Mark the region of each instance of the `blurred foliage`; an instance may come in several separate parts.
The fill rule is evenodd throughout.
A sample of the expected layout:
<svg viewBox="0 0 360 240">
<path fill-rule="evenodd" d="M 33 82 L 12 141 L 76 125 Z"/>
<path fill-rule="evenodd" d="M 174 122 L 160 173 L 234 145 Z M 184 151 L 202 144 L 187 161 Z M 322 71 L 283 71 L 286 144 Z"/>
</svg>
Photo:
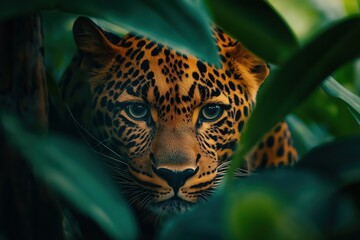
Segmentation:
<svg viewBox="0 0 360 240">
<path fill-rule="evenodd" d="M 79 0 L 75 1 L 67 0 L 38 0 L 34 1 L 20 0 L 2 0 L 0 3 L 0 21 L 19 16 L 46 10 L 59 10 L 80 15 L 86 15 L 103 19 L 130 30 L 157 40 L 170 46 L 175 47 L 181 51 L 189 52 L 202 59 L 212 64 L 218 65 L 219 61 L 215 45 L 209 28 L 205 10 L 197 1 L 179 0 L 166 1 L 158 0 L 149 1 L 145 0 L 119 1 L 105 0 L 95 0 L 89 1 Z"/>
<path fill-rule="evenodd" d="M 135 239 L 137 234 L 135 221 L 131 212 L 127 205 L 116 189 L 109 176 L 104 175 L 105 170 L 99 171 L 101 168 L 100 162 L 95 158 L 100 156 L 91 154 L 86 146 L 78 143 L 74 140 L 56 135 L 52 135 L 45 137 L 40 137 L 30 133 L 22 126 L 16 118 L 6 115 L 0 115 L 1 125 L 5 131 L 5 135 L 11 145 L 13 145 L 25 158 L 34 171 L 35 175 L 39 177 L 60 195 L 70 202 L 85 215 L 88 215 L 98 223 L 113 239 Z"/>
<path fill-rule="evenodd" d="M 345 17 L 359 14 L 359 5 L 356 0 L 332 0 L 328 1 L 320 0 L 305 0 L 301 1 L 295 0 L 289 0 L 285 1 L 279 0 L 267 0 L 281 15 L 294 32 L 299 40 L 303 42 L 317 34 L 318 32 L 327 27 L 333 22 Z"/>
<path fill-rule="evenodd" d="M 268 2 L 277 10 L 286 21 L 294 32 L 301 43 L 305 42 L 336 21 L 349 16 L 360 14 L 360 5 L 357 0 L 344 0 L 334 1 L 312 0 L 306 0 L 302 1 L 294 0 L 283 1 L 279 0 L 269 0 Z M 356 134 L 360 134 L 360 129 L 357 123 L 340 100 L 328 97 L 320 88 L 314 91 L 294 112 L 308 124 L 312 125 L 316 124 L 329 134 L 338 137 Z M 360 76 L 359 71 L 360 65 L 360 60 L 355 60 L 354 62 L 348 63 L 342 66 L 332 74 L 335 79 L 350 91 L 358 95 L 360 94 Z"/>
<path fill-rule="evenodd" d="M 72 26 L 74 22 L 78 15 L 74 15 L 58 11 L 46 11 L 42 13 L 44 34 L 45 60 L 46 67 L 51 76 L 56 80 L 60 80 L 60 79 L 66 68 L 70 63 L 73 57 L 76 53 L 76 48 L 75 43 L 73 39 L 72 32 Z"/>
<path fill-rule="evenodd" d="M 307 152 L 318 145 L 322 144 L 329 141 L 333 140 L 333 136 L 328 134 L 328 131 L 323 129 L 319 125 L 315 123 L 307 125 L 302 119 L 293 114 L 286 116 L 286 120 L 290 128 L 293 140 L 297 143 L 296 147 L 300 156 Z"/>
<path fill-rule="evenodd" d="M 256 172 L 250 177 L 235 180 L 234 184 L 227 189 L 223 189 L 205 205 L 198 207 L 192 212 L 175 217 L 171 222 L 166 223 L 160 235 L 160 239 L 183 239 L 187 238 L 194 239 L 202 237 L 208 239 L 220 239 L 225 236 L 225 239 L 356 239 L 360 231 L 360 205 L 358 200 L 360 184 L 360 163 L 359 159 L 360 151 L 358 147 L 360 143 L 360 137 L 330 143 L 314 149 L 308 153 L 293 169 L 281 169 Z M 349 191 L 353 185 L 357 187 Z M 341 166 L 337 163 L 342 160 Z"/>
<path fill-rule="evenodd" d="M 329 78 L 323 82 L 321 86 L 324 91 L 329 95 L 337 98 L 341 100 L 346 104 L 348 105 L 349 109 L 349 110 L 353 115 L 353 116 L 359 125 L 360 123 L 360 104 L 359 97 L 348 90 L 331 77 L 327 77 Z"/>
<path fill-rule="evenodd" d="M 209 17 L 260 56 L 277 66 L 259 94 L 258 104 L 244 133 L 245 139 L 239 151 L 237 163 L 265 132 L 289 113 L 288 119 L 302 158 L 294 168 L 257 172 L 246 178 L 234 180 L 230 172 L 226 186 L 220 189 L 210 201 L 185 214 L 167 220 L 160 229 L 158 239 L 210 238 L 295 239 L 351 238 L 359 235 L 360 227 L 360 141 L 359 136 L 349 138 L 348 135 L 359 135 L 360 75 L 359 55 L 360 23 L 359 2 L 355 0 L 326 1 L 320 0 L 218 1 L 175 0 L 171 1 L 93 1 L 89 2 L 43 1 L 28 2 L 19 0 L 7 1 L 0 2 L 1 9 L 0 20 L 42 10 L 44 24 L 45 56 L 50 85 L 54 87 L 54 82 L 60 78 L 75 52 L 71 31 L 73 21 L 80 14 L 95 16 L 99 24 L 105 28 L 121 35 L 127 32 L 122 27 L 152 36 L 161 41 L 165 40 L 181 50 L 186 49 L 212 63 L 217 63 L 217 58 L 207 24 Z M 101 226 L 108 236 L 117 239 L 135 238 L 137 226 L 127 205 L 117 193 L 105 174 L 94 163 L 95 157 L 84 144 L 56 135 L 41 137 L 27 131 L 15 120 L 7 115 L 2 115 L 1 127 L 9 143 L 23 155 L 38 177 L 47 184 L 63 199 Z M 318 85 L 331 74 L 333 79 L 322 84 L 323 92 Z M 337 139 L 347 136 L 343 141 Z M 57 94 L 54 89 L 50 94 Z M 104 20 L 117 24 L 112 25 Z M 233 172 L 237 164 L 233 164 Z"/>
</svg>

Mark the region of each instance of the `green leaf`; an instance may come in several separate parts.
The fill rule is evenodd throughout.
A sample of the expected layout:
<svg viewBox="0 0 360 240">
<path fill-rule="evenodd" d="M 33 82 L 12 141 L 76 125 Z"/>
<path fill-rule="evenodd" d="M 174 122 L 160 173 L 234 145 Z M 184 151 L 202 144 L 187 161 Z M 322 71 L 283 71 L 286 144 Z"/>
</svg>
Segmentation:
<svg viewBox="0 0 360 240">
<path fill-rule="evenodd" d="M 243 43 L 245 46 L 258 55 L 268 61 L 279 64 L 283 63 L 286 58 L 297 49 L 297 41 L 294 35 L 286 23 L 266 1 L 258 0 L 254 0 L 250 1 L 246 0 L 221 0 L 206 0 L 210 13 L 213 17 L 214 22 L 223 28 L 228 33 Z"/>
<path fill-rule="evenodd" d="M 26 131 L 16 119 L 7 115 L 0 115 L 1 124 L 5 131 L 5 135 L 10 144 L 21 154 L 32 168 L 36 176 L 41 179 L 46 183 L 55 191 L 80 211 L 94 220 L 111 237 L 115 239 L 136 239 L 136 227 L 134 218 L 122 197 L 118 193 L 114 186 L 95 161 L 96 159 L 93 153 L 89 152 L 89 149 L 83 145 L 73 140 L 56 135 L 52 135 L 47 137 L 40 137 Z"/>
<path fill-rule="evenodd" d="M 359 118 L 360 120 L 360 116 L 359 112 L 355 111 L 353 108 L 349 108 L 349 110 L 356 120 L 359 125 L 360 125 L 360 121 Z"/>
<path fill-rule="evenodd" d="M 189 52 L 201 59 L 205 60 L 212 64 L 219 65 L 218 55 L 214 39 L 211 34 L 210 24 L 207 19 L 205 11 L 203 7 L 195 1 L 175 0 L 170 1 L 156 0 L 134 0 L 130 1 L 126 0 L 119 1 L 109 0 L 95 0 L 91 1 L 81 0 L 74 1 L 70 0 L 54 0 L 50 1 L 46 0 L 29 1 L 19 0 L 6 0 L 0 2 L 0 9 L 2 9 L 0 16 L 0 21 L 22 15 L 38 12 L 42 10 L 59 10 L 76 14 L 98 17 L 137 33 L 142 34 L 179 50 L 184 50 Z"/>
<path fill-rule="evenodd" d="M 223 211 L 224 195 L 216 194 L 218 195 L 210 199 L 205 204 L 201 205 L 193 210 L 193 211 L 182 214 L 169 219 L 165 222 L 163 227 L 162 227 L 159 235 L 159 239 L 162 240 L 172 239 L 172 240 L 195 239 L 223 239 L 224 232 L 221 223 L 223 215 Z"/>
<path fill-rule="evenodd" d="M 248 182 L 248 186 L 242 183 L 236 186 L 230 196 L 224 204 L 224 213 L 227 217 L 223 219 L 227 239 L 317 239 L 319 232 L 309 213 L 325 198 L 319 198 L 319 194 L 312 190 L 308 190 L 307 194 L 313 197 L 314 202 L 308 203 L 309 199 L 301 199 L 298 192 L 295 195 L 293 191 L 286 192 L 283 186 L 288 185 L 299 190 L 301 186 L 296 186 L 293 178 L 286 178 L 292 182 L 289 184 L 281 184 L 275 188 L 275 184 L 277 176 L 272 173 L 272 177 L 266 176 L 261 179 L 268 182 L 265 184 L 260 182 L 260 179 L 253 179 Z M 327 186 L 320 186 L 316 185 L 311 188 L 316 188 L 327 196 L 330 194 L 325 194 Z M 288 174 L 278 175 L 282 177 L 289 175 L 290 171 Z M 296 176 L 305 177 L 300 174 L 293 174 Z M 295 200 L 295 196 L 298 196 L 300 200 Z M 304 187 L 310 184 L 300 184 Z M 301 213 L 298 209 L 302 209 Z"/>
<path fill-rule="evenodd" d="M 348 138 L 331 142 L 317 147 L 313 149 L 309 152 L 294 166 L 298 169 L 306 169 L 315 172 L 319 175 L 325 176 L 335 181 L 337 181 L 342 185 L 351 184 L 355 182 L 360 182 L 360 147 L 360 137 L 358 136 L 356 137 Z"/>
<path fill-rule="evenodd" d="M 360 97 L 354 94 L 345 88 L 340 84 L 333 78 L 332 77 L 328 77 L 326 81 L 324 81 L 321 85 L 322 89 L 329 95 L 340 99 L 345 103 L 347 104 L 350 109 L 350 110 L 354 117 L 360 125 Z"/>
<path fill-rule="evenodd" d="M 72 31 L 72 26 L 74 22 L 78 16 L 66 13 L 59 11 L 45 11 L 41 13 L 42 19 L 44 36 L 45 63 L 46 69 L 56 81 L 60 79 L 66 68 L 68 67 L 77 51 L 75 43 L 73 38 Z"/>
<path fill-rule="evenodd" d="M 220 192 L 205 204 L 200 206 L 192 211 L 168 220 L 160 233 L 160 239 L 322 239 L 340 233 L 339 237 L 359 220 L 355 206 L 344 196 L 340 194 L 336 195 L 337 191 L 337 186 L 327 179 L 316 175 L 312 172 L 307 170 L 289 169 L 284 168 L 265 171 L 260 174 L 255 174 L 248 177 L 235 180 L 229 191 Z"/>
<path fill-rule="evenodd" d="M 257 142 L 261 137 L 298 105 L 328 76 L 337 68 L 346 63 L 360 56 L 360 44 L 357 43 L 360 38 L 360 18 L 359 16 L 345 19 L 328 29 L 315 39 L 311 41 L 290 58 L 270 79 L 265 82 L 262 91 L 257 100 L 257 104 L 243 132 L 241 144 L 236 150 L 234 154 L 232 164 L 228 172 L 229 180 L 235 170 L 241 163 L 246 154 Z"/>
<path fill-rule="evenodd" d="M 348 139 L 334 142 L 315 148 L 296 164 L 294 168 L 272 169 L 251 175 L 246 178 L 236 179 L 232 185 L 228 186 L 228 191 L 220 191 L 205 204 L 198 207 L 191 212 L 178 216 L 166 222 L 164 227 L 160 233 L 160 239 L 222 239 L 321 239 L 333 238 L 346 239 L 359 231 L 360 216 L 357 210 L 358 185 L 343 192 L 344 186 L 360 182 L 360 136 Z"/>
<path fill-rule="evenodd" d="M 298 152 L 300 156 L 307 152 L 311 149 L 325 142 L 325 141 L 329 141 L 333 139 L 333 137 L 323 130 L 318 128 L 312 129 L 305 124 L 301 119 L 296 116 L 292 114 L 286 117 L 286 121 L 288 125 L 291 132 L 292 139 L 293 139 Z"/>
</svg>

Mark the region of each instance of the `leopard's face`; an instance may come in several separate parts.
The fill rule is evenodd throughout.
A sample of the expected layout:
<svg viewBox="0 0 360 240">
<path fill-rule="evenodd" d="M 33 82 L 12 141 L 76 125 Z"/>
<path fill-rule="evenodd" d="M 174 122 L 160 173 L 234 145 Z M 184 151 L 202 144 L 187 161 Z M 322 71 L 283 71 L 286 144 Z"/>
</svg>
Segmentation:
<svg viewBox="0 0 360 240">
<path fill-rule="evenodd" d="M 75 22 L 74 33 L 80 52 L 83 56 L 83 65 L 91 75 L 91 85 L 93 98 L 92 121 L 98 138 L 116 153 L 126 157 L 127 175 L 120 171 L 120 175 L 126 183 L 124 188 L 129 200 L 139 207 L 144 208 L 161 215 L 182 212 L 208 197 L 212 190 L 221 180 L 236 143 L 240 140 L 241 132 L 253 106 L 257 89 L 268 74 L 268 68 L 262 61 L 247 50 L 239 43 L 216 28 L 214 34 L 222 63 L 222 68 L 216 68 L 189 55 L 184 55 L 146 38 L 127 34 L 116 44 L 112 43 L 97 26 L 85 19 Z"/>
</svg>

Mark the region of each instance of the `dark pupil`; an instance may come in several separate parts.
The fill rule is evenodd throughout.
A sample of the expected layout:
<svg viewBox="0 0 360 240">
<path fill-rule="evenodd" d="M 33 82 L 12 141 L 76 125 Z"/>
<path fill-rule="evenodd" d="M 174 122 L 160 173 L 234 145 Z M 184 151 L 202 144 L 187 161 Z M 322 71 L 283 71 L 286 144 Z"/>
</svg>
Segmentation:
<svg viewBox="0 0 360 240">
<path fill-rule="evenodd" d="M 206 115 L 209 117 L 213 117 L 218 114 L 219 106 L 210 106 L 206 108 Z"/>
<path fill-rule="evenodd" d="M 132 109 L 133 113 L 136 115 L 142 115 L 146 109 L 145 108 L 144 106 L 139 104 L 140 105 L 134 105 Z"/>
</svg>

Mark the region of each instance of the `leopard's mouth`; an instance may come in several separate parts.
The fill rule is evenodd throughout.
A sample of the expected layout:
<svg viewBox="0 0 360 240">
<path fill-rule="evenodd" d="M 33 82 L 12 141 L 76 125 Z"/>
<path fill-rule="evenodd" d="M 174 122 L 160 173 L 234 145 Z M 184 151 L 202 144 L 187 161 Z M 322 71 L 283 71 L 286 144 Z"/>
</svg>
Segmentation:
<svg viewBox="0 0 360 240">
<path fill-rule="evenodd" d="M 189 202 L 180 198 L 176 196 L 173 197 L 164 201 L 159 202 L 152 204 L 151 209 L 153 212 L 159 215 L 166 216 L 173 215 L 185 212 L 190 210 L 196 203 Z"/>
</svg>

